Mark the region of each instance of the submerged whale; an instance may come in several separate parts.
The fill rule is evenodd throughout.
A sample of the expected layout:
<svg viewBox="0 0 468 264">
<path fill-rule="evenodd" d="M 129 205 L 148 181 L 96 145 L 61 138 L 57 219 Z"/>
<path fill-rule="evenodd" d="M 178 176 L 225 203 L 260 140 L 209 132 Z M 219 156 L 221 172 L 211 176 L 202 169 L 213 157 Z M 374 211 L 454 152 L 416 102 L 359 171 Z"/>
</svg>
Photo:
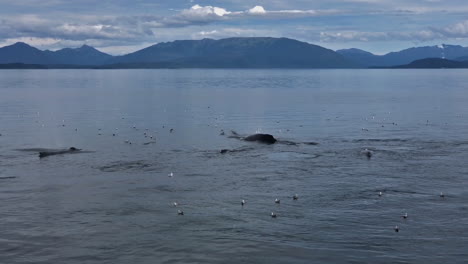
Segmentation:
<svg viewBox="0 0 468 264">
<path fill-rule="evenodd" d="M 271 144 L 275 144 L 275 143 L 287 145 L 297 146 L 302 144 L 303 145 L 317 145 L 320 143 L 312 142 L 295 142 L 284 140 L 277 140 L 273 135 L 269 134 L 260 134 L 262 133 L 255 134 L 248 136 L 242 136 L 236 132 L 235 131 L 231 131 L 231 135 L 227 137 L 241 140 L 249 142 L 256 142 L 270 145 Z M 224 150 L 220 150 L 222 154 L 229 152 L 234 152 L 225 148 Z"/>
<path fill-rule="evenodd" d="M 40 151 L 39 153 L 39 157 L 41 158 L 54 155 L 68 154 L 72 153 L 76 153 L 81 151 L 81 149 L 78 149 L 74 147 L 70 147 L 69 149 L 54 150 L 44 151 Z"/>
<path fill-rule="evenodd" d="M 267 134 L 255 134 L 245 137 L 240 136 L 237 132 L 233 131 L 231 131 L 232 135 L 228 137 L 230 138 L 234 138 L 250 142 L 255 142 L 267 144 L 273 144 L 277 142 L 277 139 L 272 136 L 273 135 Z"/>
</svg>

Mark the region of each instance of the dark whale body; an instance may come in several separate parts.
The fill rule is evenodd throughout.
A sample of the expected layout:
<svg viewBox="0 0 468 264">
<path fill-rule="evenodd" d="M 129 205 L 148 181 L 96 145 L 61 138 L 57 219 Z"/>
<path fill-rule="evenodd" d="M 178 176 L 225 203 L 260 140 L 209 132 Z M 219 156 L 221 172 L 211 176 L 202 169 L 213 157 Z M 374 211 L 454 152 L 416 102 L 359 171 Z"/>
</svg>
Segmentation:
<svg viewBox="0 0 468 264">
<path fill-rule="evenodd" d="M 243 140 L 251 142 L 257 142 L 267 144 L 273 144 L 277 142 L 277 141 L 272 135 L 268 134 L 255 134 L 247 137 L 243 138 Z"/>
<path fill-rule="evenodd" d="M 241 135 L 234 131 L 231 131 L 231 135 L 227 138 L 232 138 L 250 142 L 256 142 L 266 144 L 275 144 L 275 143 L 288 145 L 297 146 L 302 144 L 305 145 L 317 145 L 320 143 L 312 142 L 295 142 L 283 140 L 278 140 L 273 136 L 269 134 L 255 134 L 245 137 L 241 136 Z M 228 152 L 232 152 L 234 151 L 226 150 L 222 150 L 221 153 L 223 154 Z"/>
<path fill-rule="evenodd" d="M 44 151 L 39 152 L 39 157 L 42 158 L 49 156 L 65 154 L 76 153 L 81 151 L 81 149 L 78 149 L 74 147 L 70 147 L 72 148 L 60 150 Z"/>
</svg>

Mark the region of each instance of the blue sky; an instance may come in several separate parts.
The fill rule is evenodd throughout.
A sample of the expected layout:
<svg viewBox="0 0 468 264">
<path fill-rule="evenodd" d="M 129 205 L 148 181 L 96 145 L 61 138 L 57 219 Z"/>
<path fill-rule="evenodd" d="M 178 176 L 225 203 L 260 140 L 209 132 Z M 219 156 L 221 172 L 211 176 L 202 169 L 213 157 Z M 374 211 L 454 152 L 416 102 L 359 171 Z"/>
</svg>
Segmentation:
<svg viewBox="0 0 468 264">
<path fill-rule="evenodd" d="M 156 43 L 182 39 L 220 38 L 242 36 L 265 36 L 293 38 L 333 49 L 350 48 L 360 48 L 379 54 L 415 46 L 437 45 L 442 43 L 468 46 L 468 4 L 466 0 L 414 0 L 410 1 L 396 0 L 244 0 L 135 0 L 131 1 L 117 0 L 82 0 L 78 1 L 66 0 L 0 0 L 0 47 L 21 41 L 43 49 L 57 49 L 65 47 L 76 47 L 86 44 L 112 54 L 124 54 Z"/>
</svg>

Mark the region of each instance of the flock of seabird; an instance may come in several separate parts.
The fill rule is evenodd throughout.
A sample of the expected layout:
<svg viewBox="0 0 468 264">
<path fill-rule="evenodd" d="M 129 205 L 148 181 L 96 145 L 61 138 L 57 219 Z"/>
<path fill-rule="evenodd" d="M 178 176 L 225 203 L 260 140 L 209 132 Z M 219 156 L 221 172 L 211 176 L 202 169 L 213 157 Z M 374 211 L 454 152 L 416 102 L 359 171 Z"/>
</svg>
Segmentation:
<svg viewBox="0 0 468 264">
<path fill-rule="evenodd" d="M 407 212 L 405 213 L 401 216 L 402 219 L 407 220 L 409 216 Z M 399 232 L 400 230 L 399 226 L 397 224 L 394 228 L 395 233 L 396 232 Z M 445 198 L 445 196 L 443 192 L 441 192 L 439 196 L 441 198 Z M 379 191 L 378 196 L 380 197 L 384 196 L 383 195 L 382 191 Z"/>
<path fill-rule="evenodd" d="M 366 148 L 361 153 L 365 155 L 369 160 L 373 155 L 373 151 Z M 155 138 L 147 133 L 149 132 L 144 132 L 143 137 L 153 139 Z M 277 218 L 277 214 L 275 212 L 271 212 L 270 216 L 273 218 Z M 178 208 L 177 215 L 184 215 L 184 212 Z M 397 224 L 394 228 L 395 233 L 401 230 Z M 296 201 L 299 199 L 298 193 L 291 198 Z M 246 200 L 242 199 L 241 201 L 241 205 L 243 208 L 246 204 Z M 408 213 L 401 216 L 404 220 L 408 219 Z M 275 204 L 280 204 L 280 199 L 276 198 L 274 201 Z M 383 192 L 379 190 L 378 194 L 379 198 L 383 196 Z M 171 204 L 175 207 L 180 206 L 176 201 Z M 445 195 L 442 191 L 439 196 L 441 198 L 445 198 Z M 125 140 L 124 142 L 131 145 L 133 143 L 129 140 Z M 168 177 L 172 177 L 174 176 L 173 172 L 168 173 Z M 62 124 L 61 127 L 65 127 L 65 120 L 62 120 Z M 100 127 L 98 130 L 98 135 L 102 135 Z M 135 125 L 131 127 L 135 130 L 139 130 Z M 223 131 L 222 129 L 220 135 L 225 135 L 224 129 Z M 172 127 L 169 131 L 171 133 L 175 132 Z M 113 138 L 117 136 L 116 133 L 112 133 Z M 363 131 L 369 131 L 366 128 L 362 128 Z M 76 127 L 74 131 L 79 131 Z M 393 125 L 397 125 L 396 123 L 392 123 Z M 115 128 L 116 132 L 119 128 Z M 123 116 L 122 119 L 126 119 Z M 144 129 L 147 131 L 150 129 Z M 41 125 L 44 126 L 44 124 Z M 165 126 L 162 127 L 165 128 Z"/>
<path fill-rule="evenodd" d="M 292 199 L 295 201 L 297 201 L 299 198 L 298 194 L 296 194 L 292 196 Z M 275 212 L 271 212 L 270 216 L 272 217 L 270 218 L 277 218 L 277 214 Z M 245 199 L 242 199 L 241 201 L 241 205 L 243 208 L 246 204 L 247 203 Z M 178 209 L 177 214 L 180 215 L 184 215 L 184 212 L 180 209 Z M 274 201 L 275 204 L 280 204 L 280 199 L 276 198 Z M 176 202 L 171 202 L 172 206 L 177 207 L 179 204 Z"/>
</svg>

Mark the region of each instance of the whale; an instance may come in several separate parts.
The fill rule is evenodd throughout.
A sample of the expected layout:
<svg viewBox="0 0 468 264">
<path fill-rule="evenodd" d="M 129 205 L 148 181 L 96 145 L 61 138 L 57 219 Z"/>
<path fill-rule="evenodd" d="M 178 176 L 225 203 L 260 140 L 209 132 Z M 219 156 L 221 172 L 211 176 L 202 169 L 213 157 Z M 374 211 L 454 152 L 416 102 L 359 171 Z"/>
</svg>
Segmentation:
<svg viewBox="0 0 468 264">
<path fill-rule="evenodd" d="M 305 145 L 314 146 L 319 144 L 320 143 L 314 142 L 296 142 L 284 140 L 280 140 L 276 139 L 273 135 L 269 134 L 265 134 L 259 133 L 247 136 L 242 136 L 236 132 L 232 130 L 231 131 L 231 135 L 227 137 L 241 140 L 249 142 L 255 142 L 269 145 L 277 143 L 280 144 L 295 146 L 301 145 Z M 222 154 L 229 152 L 233 152 L 231 151 L 226 149 L 221 151 Z"/>
<path fill-rule="evenodd" d="M 232 135 L 228 137 L 238 139 L 249 142 L 256 142 L 266 144 L 273 144 L 277 142 L 277 139 L 273 136 L 269 134 L 261 134 L 259 133 L 251 135 L 244 137 L 240 136 L 237 132 L 233 131 L 231 131 Z"/>
<path fill-rule="evenodd" d="M 82 150 L 74 147 L 71 147 L 67 149 L 52 150 L 44 151 L 40 151 L 39 154 L 39 158 L 42 158 L 55 155 L 69 154 L 73 153 L 77 153 L 81 151 Z"/>
<path fill-rule="evenodd" d="M 272 136 L 273 135 L 267 134 L 256 134 L 248 136 L 242 139 L 245 141 L 251 142 L 255 142 L 267 144 L 273 144 L 277 142 L 277 139 Z"/>
</svg>

